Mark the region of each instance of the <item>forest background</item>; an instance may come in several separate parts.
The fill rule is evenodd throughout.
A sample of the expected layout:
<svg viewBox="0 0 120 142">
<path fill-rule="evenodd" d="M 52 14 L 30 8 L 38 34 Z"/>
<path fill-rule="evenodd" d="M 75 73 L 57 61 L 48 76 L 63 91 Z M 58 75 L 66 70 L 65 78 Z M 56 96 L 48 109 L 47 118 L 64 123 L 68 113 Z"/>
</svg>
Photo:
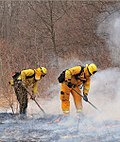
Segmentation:
<svg viewBox="0 0 120 142">
<path fill-rule="evenodd" d="M 48 75 L 44 79 L 39 82 L 39 88 L 40 96 L 46 97 L 50 97 L 53 95 L 60 95 L 57 91 L 53 94 L 48 90 L 55 90 L 54 84 L 59 84 L 57 78 L 60 73 L 65 69 L 72 66 L 86 63 L 93 62 L 97 65 L 100 70 L 105 69 L 109 67 L 119 67 L 119 56 L 114 56 L 117 60 L 112 59 L 111 50 L 108 45 L 114 46 L 117 50 L 118 43 L 113 42 L 110 37 L 110 33 L 105 24 L 111 17 L 115 17 L 115 14 L 120 12 L 120 1 L 105 1 L 100 0 L 96 1 L 65 1 L 61 0 L 57 1 L 12 1 L 8 1 L 0 1 L 0 95 L 1 101 L 0 105 L 3 104 L 3 100 L 6 100 L 10 105 L 13 101 L 13 95 L 14 93 L 8 83 L 11 78 L 13 72 L 20 71 L 24 69 L 32 68 L 36 68 L 40 66 L 45 66 L 48 70 Z"/>
</svg>

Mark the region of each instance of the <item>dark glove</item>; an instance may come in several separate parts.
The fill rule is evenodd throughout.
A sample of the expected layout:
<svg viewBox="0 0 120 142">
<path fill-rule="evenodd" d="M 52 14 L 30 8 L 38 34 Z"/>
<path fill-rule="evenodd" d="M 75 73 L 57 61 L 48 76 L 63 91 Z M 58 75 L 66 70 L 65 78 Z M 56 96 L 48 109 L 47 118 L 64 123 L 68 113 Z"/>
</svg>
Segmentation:
<svg viewBox="0 0 120 142">
<path fill-rule="evenodd" d="M 68 82 L 67 86 L 70 88 L 72 88 L 73 84 L 70 82 Z"/>
<path fill-rule="evenodd" d="M 16 80 L 17 84 L 22 87 L 24 87 L 25 86 L 23 82 L 20 80 Z"/>
<path fill-rule="evenodd" d="M 88 99 L 87 94 L 84 94 L 83 97 L 83 101 L 84 99 L 87 103 L 88 101 Z"/>
<path fill-rule="evenodd" d="M 18 83 L 20 86 L 26 89 L 26 87 L 25 83 L 19 80 Z"/>
<path fill-rule="evenodd" d="M 35 100 L 36 96 L 36 94 L 32 94 L 30 99 Z"/>
</svg>

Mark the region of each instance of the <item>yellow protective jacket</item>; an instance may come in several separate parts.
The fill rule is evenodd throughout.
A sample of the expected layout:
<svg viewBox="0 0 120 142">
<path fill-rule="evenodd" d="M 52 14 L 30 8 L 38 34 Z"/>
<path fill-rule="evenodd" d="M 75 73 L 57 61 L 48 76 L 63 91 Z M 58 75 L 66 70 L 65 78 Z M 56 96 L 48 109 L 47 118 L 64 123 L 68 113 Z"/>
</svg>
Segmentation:
<svg viewBox="0 0 120 142">
<path fill-rule="evenodd" d="M 88 93 L 90 89 L 90 76 L 86 67 L 84 67 L 84 69 L 81 68 L 83 67 L 79 66 L 74 66 L 76 67 L 73 67 L 69 69 L 68 68 L 65 72 L 65 81 L 70 82 L 75 85 L 80 86 L 78 85 L 83 85 L 83 92 L 84 94 L 88 94 Z M 81 70 L 83 70 L 82 73 Z"/>
<path fill-rule="evenodd" d="M 36 73 L 34 69 L 29 69 L 25 70 L 22 70 L 20 76 L 19 75 L 18 80 L 21 80 L 24 84 L 26 87 L 31 86 L 32 86 L 32 90 L 33 94 L 37 93 L 38 83 L 38 82 L 39 81 L 35 80 L 35 73 Z M 40 75 L 39 73 L 40 76 L 40 80 L 41 78 L 42 72 L 40 72 Z"/>
</svg>

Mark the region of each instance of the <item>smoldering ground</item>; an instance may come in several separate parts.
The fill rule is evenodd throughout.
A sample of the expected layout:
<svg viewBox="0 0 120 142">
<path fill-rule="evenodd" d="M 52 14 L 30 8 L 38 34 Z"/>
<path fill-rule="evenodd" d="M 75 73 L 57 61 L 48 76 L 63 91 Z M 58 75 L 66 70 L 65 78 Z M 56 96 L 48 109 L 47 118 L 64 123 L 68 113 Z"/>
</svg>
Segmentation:
<svg viewBox="0 0 120 142">
<path fill-rule="evenodd" d="M 91 89 L 89 95 L 89 100 L 101 111 L 98 111 L 89 104 L 83 101 L 83 111 L 84 117 L 82 114 L 79 120 L 76 114 L 72 96 L 70 97 L 71 103 L 71 112 L 69 117 L 61 119 L 61 121 L 57 123 L 52 121 L 60 114 L 62 114 L 60 105 L 61 105 L 59 97 L 59 85 L 53 86 L 55 90 L 50 90 L 54 95 L 52 99 L 36 99 L 45 111 L 47 115 L 45 117 L 37 106 L 32 100 L 29 103 L 28 111 L 28 115 L 26 119 L 20 119 L 19 116 L 14 116 L 9 113 L 2 113 L 1 111 L 0 118 L 0 141 L 12 141 L 10 142 L 18 141 L 41 141 L 39 142 L 56 141 L 64 142 L 68 141 L 73 142 L 78 142 L 82 141 L 87 142 L 91 141 L 98 142 L 98 141 L 105 142 L 119 141 L 120 139 L 119 133 L 120 129 L 120 112 L 119 110 L 120 106 L 119 99 L 120 101 L 119 89 L 115 89 L 119 87 L 120 81 L 119 77 L 120 75 L 120 71 L 118 68 L 110 69 L 101 71 L 91 78 Z"/>
</svg>

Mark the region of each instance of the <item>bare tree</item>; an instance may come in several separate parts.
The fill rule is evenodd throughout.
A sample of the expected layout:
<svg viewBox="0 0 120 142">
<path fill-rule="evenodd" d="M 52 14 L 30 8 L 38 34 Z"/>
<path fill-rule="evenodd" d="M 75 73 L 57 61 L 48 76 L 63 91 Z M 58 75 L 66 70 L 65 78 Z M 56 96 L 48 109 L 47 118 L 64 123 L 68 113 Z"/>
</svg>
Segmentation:
<svg viewBox="0 0 120 142">
<path fill-rule="evenodd" d="M 11 76 L 11 72 L 18 71 L 29 68 L 35 68 L 39 66 L 45 66 L 49 69 L 48 75 L 45 80 L 43 80 L 39 87 L 41 93 L 45 94 L 46 88 L 49 89 L 51 83 L 56 83 L 59 71 L 63 70 L 63 66 L 61 66 L 61 60 L 63 61 L 64 67 L 68 66 L 75 58 L 83 62 L 88 60 L 93 61 L 99 65 L 99 67 L 104 68 L 108 66 L 112 66 L 110 54 L 104 38 L 106 35 L 102 34 L 102 37 L 98 36 L 96 30 L 97 30 L 97 26 L 107 18 L 117 11 L 119 14 L 120 2 L 118 1 L 88 1 L 55 1 L 51 0 L 45 1 L 14 1 L 0 1 L 0 57 L 1 61 L 0 70 L 2 69 L 0 77 L 0 90 L 4 89 L 3 93 L 8 94 L 7 84 Z"/>
</svg>

